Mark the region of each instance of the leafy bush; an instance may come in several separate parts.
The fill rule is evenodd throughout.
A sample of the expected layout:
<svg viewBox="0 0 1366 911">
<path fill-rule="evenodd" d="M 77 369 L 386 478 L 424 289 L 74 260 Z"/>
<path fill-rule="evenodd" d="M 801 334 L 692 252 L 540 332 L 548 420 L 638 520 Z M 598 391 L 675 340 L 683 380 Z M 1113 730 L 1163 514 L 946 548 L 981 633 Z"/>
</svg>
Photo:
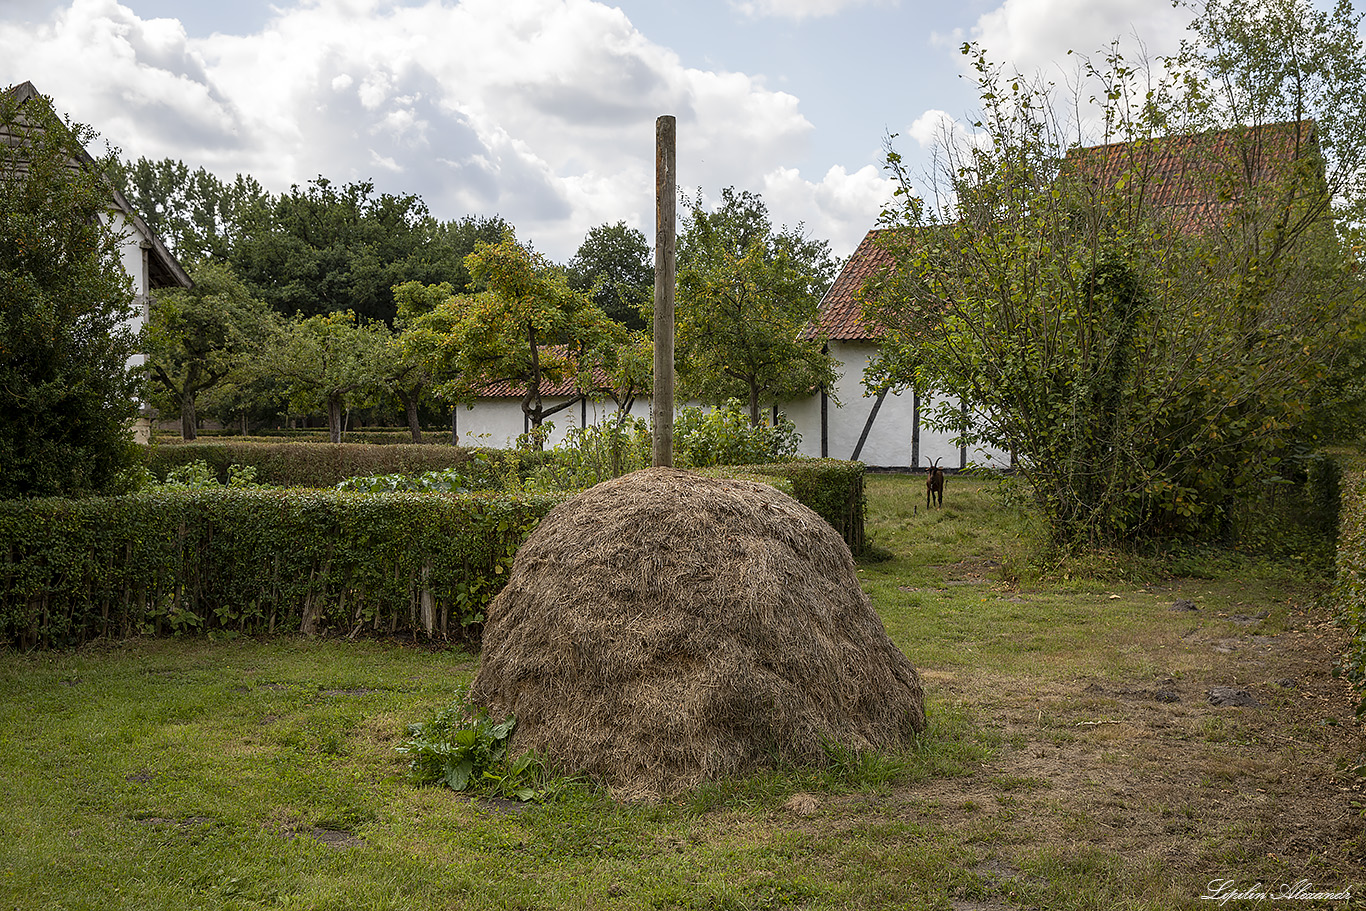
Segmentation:
<svg viewBox="0 0 1366 911">
<path fill-rule="evenodd" d="M 477 490 L 505 489 L 510 486 L 507 481 L 509 475 L 516 477 L 521 460 L 512 454 L 499 455 L 488 451 L 478 451 L 464 467 L 425 472 L 418 475 L 393 474 L 351 478 L 336 484 L 336 489 L 373 493 L 388 492 L 466 493 Z"/>
<path fill-rule="evenodd" d="M 674 442 L 675 462 L 681 467 L 703 468 L 724 465 L 739 465 L 782 461 L 796 456 L 801 439 L 793 423 L 780 413 L 775 425 L 753 425 L 738 400 L 732 399 L 719 408 L 712 410 L 689 406 L 680 410 L 674 424 Z"/>
<path fill-rule="evenodd" d="M 582 428 L 572 428 L 567 432 L 566 439 L 551 450 L 548 459 L 528 474 L 527 481 L 531 487 L 547 490 L 585 489 L 601 482 L 648 467 L 652 464 L 653 450 L 650 426 L 644 419 L 628 416 L 619 421 L 615 420 Z"/>
<path fill-rule="evenodd" d="M 523 801 L 539 799 L 544 792 L 540 786 L 545 776 L 542 765 L 532 752 L 511 759 L 507 753 L 516 723 L 512 716 L 495 723 L 486 708 L 474 706 L 470 701 L 467 688 L 461 687 L 451 705 L 439 710 L 428 722 L 408 725 L 408 738 L 397 750 L 410 758 L 410 771 L 418 785 L 443 784 L 451 789 Z"/>
<path fill-rule="evenodd" d="M 189 488 L 210 488 L 224 486 L 204 459 L 196 461 L 170 469 L 162 486 Z M 228 465 L 226 486 L 237 488 L 256 486 L 257 471 L 254 467 L 235 464 Z"/>
</svg>

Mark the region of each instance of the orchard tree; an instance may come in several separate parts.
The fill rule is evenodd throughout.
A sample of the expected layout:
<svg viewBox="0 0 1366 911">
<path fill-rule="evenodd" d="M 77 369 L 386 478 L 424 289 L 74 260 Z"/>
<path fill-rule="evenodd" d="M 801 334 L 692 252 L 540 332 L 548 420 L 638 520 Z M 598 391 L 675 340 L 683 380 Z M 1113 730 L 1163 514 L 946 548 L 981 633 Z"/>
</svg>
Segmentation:
<svg viewBox="0 0 1366 911">
<path fill-rule="evenodd" d="M 120 237 L 107 223 L 112 188 L 100 174 L 109 161 L 90 162 L 84 147 L 96 138 L 91 128 L 61 119 L 44 96 L 21 101 L 17 92 L 0 92 L 0 313 L 0 499 L 30 496 L 94 494 L 110 489 L 135 458 L 130 426 L 137 413 L 136 379 L 125 366 L 138 347 L 129 321 L 134 317 L 134 289 L 120 262 Z"/>
<path fill-rule="evenodd" d="M 726 188 L 715 212 L 705 209 L 701 193 L 689 201 L 677 253 L 676 340 L 680 382 L 687 395 L 718 404 L 734 397 L 747 403 L 751 421 L 758 426 L 762 400 L 786 400 L 803 396 L 836 380 L 835 362 L 823 349 L 823 339 L 811 334 L 822 298 L 839 268 L 826 242 L 807 238 L 801 228 L 774 230 L 761 196 Z"/>
<path fill-rule="evenodd" d="M 434 395 L 438 383 L 444 383 L 448 395 L 456 388 L 455 377 L 444 374 L 448 361 L 443 358 L 442 339 L 452 330 L 452 309 L 446 306 L 455 297 L 450 283 L 424 285 L 419 282 L 408 282 L 394 287 L 394 294 L 397 306 L 396 332 L 390 339 L 385 357 L 384 378 L 386 386 L 400 400 L 414 442 L 421 442 L 419 404 Z"/>
<path fill-rule="evenodd" d="M 573 404 L 577 399 L 549 408 L 543 401 L 542 387 L 577 377 L 580 389 L 588 389 L 593 367 L 601 363 L 604 348 L 615 326 L 587 296 L 568 287 L 563 272 L 540 255 L 520 244 L 510 232 L 497 245 L 481 241 L 465 262 L 480 293 L 450 296 L 414 320 L 414 329 L 431 333 L 438 351 L 433 372 L 445 377 L 437 390 L 449 401 L 467 400 L 479 388 L 505 382 L 523 390 L 522 408 L 532 429 L 539 429 L 547 418 Z"/>
<path fill-rule="evenodd" d="M 193 270 L 194 288 L 186 290 L 163 291 L 154 297 L 149 308 L 149 320 L 145 334 L 146 371 L 154 391 L 170 402 L 180 417 L 182 438 L 187 441 L 196 439 L 198 396 L 247 367 L 249 360 L 261 351 L 277 330 L 278 316 L 259 300 L 253 297 L 227 266 L 206 261 Z"/>
<path fill-rule="evenodd" d="M 1314 123 L 1292 118 L 1320 116 L 1309 92 L 1290 108 L 1251 105 L 1253 85 L 1274 93 L 1351 79 L 1356 89 L 1324 91 L 1319 99 L 1361 105 L 1362 53 L 1353 18 L 1341 6 L 1332 18 L 1290 0 L 1212 0 L 1194 27 L 1197 38 L 1165 74 L 1130 67 L 1115 48 L 1087 71 L 1103 104 L 1097 136 L 1063 124 L 1051 89 L 995 68 L 971 45 L 983 109 L 976 142 L 942 145 L 926 197 L 915 193 L 894 149 L 887 158 L 900 189 L 882 238 L 896 265 L 869 289 L 867 316 L 884 330 L 883 346 L 864 383 L 949 392 L 974 406 L 975 425 L 964 425 L 959 408 L 941 411 L 940 424 L 1015 453 L 1058 542 L 1106 543 L 1180 534 L 1226 535 L 1239 495 L 1287 474 L 1286 462 L 1314 431 L 1309 407 L 1362 325 L 1360 283 L 1331 213 L 1335 195 L 1350 207 L 1360 174 L 1360 130 L 1326 134 L 1333 117 Z M 1257 29 L 1222 31 L 1229 19 L 1259 23 Z M 1291 122 L 1262 121 L 1254 110 Z"/>
<path fill-rule="evenodd" d="M 646 330 L 643 313 L 651 306 L 655 280 L 652 248 L 643 233 L 619 221 L 614 225 L 600 225 L 590 230 L 566 269 L 568 284 L 572 289 L 588 294 L 596 305 L 612 319 L 634 330 Z"/>
<path fill-rule="evenodd" d="M 344 409 L 375 394 L 384 382 L 384 358 L 390 333 L 381 322 L 360 320 L 352 312 L 338 312 L 322 316 L 298 318 L 290 324 L 267 353 L 262 365 L 287 385 L 289 403 L 296 410 L 306 412 L 322 410 L 327 414 L 330 442 L 340 443 Z"/>
</svg>

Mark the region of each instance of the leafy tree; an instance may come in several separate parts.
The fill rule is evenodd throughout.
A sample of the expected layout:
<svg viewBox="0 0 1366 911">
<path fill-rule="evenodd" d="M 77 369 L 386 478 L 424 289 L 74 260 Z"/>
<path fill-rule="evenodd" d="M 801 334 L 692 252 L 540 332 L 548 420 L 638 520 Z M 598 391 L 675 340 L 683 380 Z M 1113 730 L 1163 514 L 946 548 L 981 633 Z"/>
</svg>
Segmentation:
<svg viewBox="0 0 1366 911">
<path fill-rule="evenodd" d="M 405 281 L 437 282 L 449 279 L 459 271 L 460 257 L 450 245 L 439 242 L 441 231 L 418 196 L 377 194 L 371 181 L 338 185 L 320 177 L 301 190 L 298 186 L 275 200 L 242 235 L 232 249 L 230 262 L 250 288 L 282 313 L 309 316 L 349 310 L 363 318 L 391 323 L 397 311 L 391 288 Z"/>
<path fill-rule="evenodd" d="M 642 313 L 652 304 L 654 285 L 653 253 L 645 234 L 618 221 L 615 225 L 601 225 L 591 229 L 567 268 L 567 280 L 572 289 L 588 294 L 596 305 L 611 318 L 634 330 L 647 329 Z"/>
<path fill-rule="evenodd" d="M 474 281 L 485 290 L 473 295 L 452 295 L 414 319 L 413 329 L 427 333 L 429 349 L 435 351 L 434 373 L 446 377 L 437 390 L 450 401 L 462 400 L 484 386 L 507 383 L 524 390 L 522 408 L 533 428 L 540 428 L 545 419 L 573 404 L 577 399 L 548 408 L 542 398 L 543 385 L 577 377 L 580 389 L 591 390 L 593 367 L 600 365 L 617 326 L 583 294 L 570 289 L 561 270 L 520 244 L 510 232 L 497 245 L 480 241 L 466 262 Z"/>
<path fill-rule="evenodd" d="M 161 292 L 151 302 L 145 339 L 146 369 L 150 382 L 166 396 L 180 415 L 182 439 L 195 440 L 197 421 L 196 404 L 198 396 L 245 366 L 248 358 L 262 349 L 278 318 L 264 303 L 252 297 L 227 266 L 206 262 L 193 269 L 194 289 Z"/>
<path fill-rule="evenodd" d="M 192 264 L 207 259 L 223 262 L 228 260 L 236 243 L 252 225 L 259 223 L 272 197 L 254 178 L 238 174 L 231 183 L 225 183 L 202 167 L 192 170 L 181 161 L 168 158 L 158 161 L 140 158 L 134 163 L 115 162 L 111 177 L 134 208 L 183 263 Z"/>
<path fill-rule="evenodd" d="M 1242 59 L 1251 77 L 1271 59 L 1295 65 L 1303 81 L 1360 72 L 1360 42 L 1327 43 L 1321 36 L 1295 46 L 1257 43 L 1224 58 L 1190 46 L 1171 80 L 1130 67 L 1116 50 L 1088 70 L 1105 102 L 1100 140 L 1108 144 L 1083 150 L 1058 117 L 1051 91 L 1015 75 L 1006 77 L 973 48 L 986 141 L 941 147 L 929 201 L 915 194 L 894 150 L 887 157 L 901 188 L 884 237 L 897 267 L 870 290 L 868 316 L 885 330 L 884 344 L 864 383 L 951 392 L 975 406 L 975 427 L 956 408 L 940 413 L 941 424 L 1015 452 L 1058 541 L 1121 542 L 1140 536 L 1228 533 L 1237 495 L 1281 477 L 1305 432 L 1312 393 L 1343 353 L 1342 340 L 1361 326 L 1360 288 L 1350 257 L 1330 218 L 1333 195 L 1354 185 L 1323 170 L 1324 150 L 1346 148 L 1309 125 L 1230 121 L 1240 105 L 1216 103 L 1218 89 L 1237 82 L 1213 64 Z M 1314 23 L 1305 3 L 1214 0 L 1206 10 L 1225 10 L 1242 19 L 1293 15 Z M 1182 199 L 1171 199 L 1172 185 L 1184 186 Z"/>
<path fill-rule="evenodd" d="M 448 283 L 425 285 L 419 282 L 408 282 L 394 287 L 394 294 L 398 310 L 395 335 L 391 337 L 384 362 L 384 376 L 386 385 L 401 402 L 414 442 L 421 442 L 419 404 L 433 393 L 443 365 L 441 342 L 444 332 L 450 332 L 450 323 L 441 321 L 451 312 L 443 307 L 453 296 L 452 286 Z M 448 384 L 447 391 L 454 387 Z"/>
<path fill-rule="evenodd" d="M 700 192 L 689 204 L 678 244 L 676 345 L 680 381 L 685 391 L 703 401 L 719 403 L 735 397 L 747 403 L 751 422 L 759 425 L 761 399 L 785 400 L 805 395 L 835 380 L 835 363 L 823 350 L 823 340 L 808 333 L 816 318 L 820 301 L 839 267 L 826 242 L 808 239 L 800 228 L 774 231 L 761 196 L 726 188 L 715 212 L 705 210 Z"/>
<path fill-rule="evenodd" d="M 331 443 L 340 443 L 344 408 L 376 392 L 384 382 L 384 358 L 390 333 L 382 323 L 361 321 L 351 311 L 295 319 L 267 353 L 264 363 L 267 369 L 287 385 L 289 402 L 293 408 L 305 412 L 323 410 L 327 415 Z"/>
<path fill-rule="evenodd" d="M 120 236 L 110 223 L 111 190 L 100 171 L 109 161 L 90 162 L 83 147 L 96 137 L 91 128 L 59 118 L 45 97 L 20 103 L 15 93 L 0 92 L 0 253 L 0 497 L 89 494 L 108 490 L 132 463 L 133 447 L 129 426 L 136 415 L 135 378 L 125 368 L 137 345 L 129 320 L 134 316 L 134 289 L 120 262 Z"/>
</svg>

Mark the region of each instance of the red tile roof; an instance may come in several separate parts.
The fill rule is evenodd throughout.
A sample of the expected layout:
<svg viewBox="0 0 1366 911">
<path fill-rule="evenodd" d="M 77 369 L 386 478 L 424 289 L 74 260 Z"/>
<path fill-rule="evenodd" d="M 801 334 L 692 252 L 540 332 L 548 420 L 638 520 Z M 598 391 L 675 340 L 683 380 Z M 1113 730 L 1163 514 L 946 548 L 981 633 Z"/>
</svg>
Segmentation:
<svg viewBox="0 0 1366 911">
<path fill-rule="evenodd" d="M 1287 174 L 1292 162 L 1318 153 L 1315 126 L 1311 120 L 1263 125 L 1259 127 L 1160 138 L 1144 142 L 1118 143 L 1069 150 L 1066 162 L 1103 185 L 1114 186 L 1122 177 L 1137 195 L 1135 203 L 1167 211 L 1185 230 L 1202 231 L 1218 227 L 1252 188 L 1269 185 Z"/>
<path fill-rule="evenodd" d="M 833 340 L 874 340 L 880 336 L 877 332 L 865 326 L 862 316 L 864 290 L 869 281 L 894 265 L 892 257 L 877 241 L 888 229 L 874 229 L 869 232 L 846 263 L 822 301 L 815 332 Z"/>
<path fill-rule="evenodd" d="M 540 396 L 548 398 L 572 398 L 611 388 L 611 380 L 604 369 L 594 367 L 591 373 L 592 388 L 585 390 L 579 385 L 577 375 L 570 370 L 561 382 L 555 383 L 543 378 L 540 387 Z M 524 397 L 526 390 L 525 384 L 503 381 L 496 383 L 488 384 L 480 388 L 478 396 L 482 398 L 511 398 L 520 399 Z M 564 349 L 552 347 L 548 352 L 562 358 Z"/>
</svg>

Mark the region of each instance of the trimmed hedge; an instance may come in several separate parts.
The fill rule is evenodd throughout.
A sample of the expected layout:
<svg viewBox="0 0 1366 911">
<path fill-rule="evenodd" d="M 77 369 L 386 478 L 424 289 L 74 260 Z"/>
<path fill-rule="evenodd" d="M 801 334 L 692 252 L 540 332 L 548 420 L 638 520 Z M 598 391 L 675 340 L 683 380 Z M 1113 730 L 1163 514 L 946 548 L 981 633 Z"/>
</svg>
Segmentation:
<svg viewBox="0 0 1366 911">
<path fill-rule="evenodd" d="M 75 645 L 93 638 L 151 633 L 225 631 L 247 634 L 285 632 L 357 634 L 363 629 L 446 638 L 483 619 L 483 609 L 502 584 L 515 551 L 533 527 L 563 496 L 365 494 L 349 492 L 215 488 L 186 490 L 159 489 L 124 497 L 77 500 L 45 499 L 0 502 L 0 642 L 24 648 Z"/>
<path fill-rule="evenodd" d="M 167 633 L 359 633 L 361 629 L 448 638 L 483 620 L 483 610 L 502 584 L 517 548 L 544 515 L 570 493 L 522 495 L 345 492 L 315 487 L 356 475 L 424 471 L 468 464 L 478 452 L 450 447 L 235 443 L 218 442 L 153 448 L 148 459 L 162 477 L 173 467 L 203 459 L 222 480 L 230 464 L 251 465 L 265 484 L 306 483 L 306 488 L 155 488 L 130 496 L 79 500 L 41 499 L 0 502 L 0 644 L 29 648 L 74 645 L 94 638 Z M 858 462 L 801 459 L 795 462 L 707 469 L 708 476 L 745 477 L 773 483 L 827 519 L 859 555 L 864 549 L 864 466 Z M 497 453 L 511 468 L 526 472 L 544 453 Z"/>
<path fill-rule="evenodd" d="M 791 486 L 781 488 L 825 519 L 843 537 L 855 557 L 863 555 L 867 546 L 865 528 L 866 502 L 864 483 L 865 467 L 863 463 L 829 459 L 797 459 L 793 461 L 758 465 L 730 466 L 701 470 L 701 474 L 716 477 L 734 477 L 779 478 Z"/>
<path fill-rule="evenodd" d="M 1341 475 L 1342 504 L 1339 513 L 1339 532 L 1337 541 L 1334 598 L 1341 621 L 1352 636 L 1341 666 L 1342 672 L 1358 692 L 1357 715 L 1366 715 L 1366 471 L 1352 470 Z"/>
<path fill-rule="evenodd" d="M 256 482 L 270 486 L 330 488 L 349 478 L 394 474 L 415 474 L 466 467 L 479 456 L 492 459 L 525 478 L 539 465 L 555 458 L 554 452 L 467 449 L 452 446 L 346 443 L 279 443 L 223 440 L 148 447 L 146 451 L 146 466 L 161 481 L 170 470 L 202 459 L 221 483 L 228 480 L 228 466 L 235 464 L 256 468 Z M 864 464 L 830 459 L 796 459 L 790 462 L 697 469 L 702 474 L 717 477 L 753 476 L 784 479 L 791 485 L 782 489 L 826 519 L 840 533 L 857 557 L 865 548 Z"/>
<path fill-rule="evenodd" d="M 197 461 L 205 461 L 220 482 L 227 482 L 229 465 L 236 464 L 256 468 L 256 482 L 265 485 L 287 487 L 331 488 L 347 478 L 391 474 L 411 474 L 465 467 L 482 453 L 523 474 L 548 457 L 547 453 L 471 449 L 441 445 L 297 442 L 279 443 L 270 442 L 220 440 L 153 446 L 145 449 L 145 465 L 161 481 L 170 470 Z"/>
</svg>

